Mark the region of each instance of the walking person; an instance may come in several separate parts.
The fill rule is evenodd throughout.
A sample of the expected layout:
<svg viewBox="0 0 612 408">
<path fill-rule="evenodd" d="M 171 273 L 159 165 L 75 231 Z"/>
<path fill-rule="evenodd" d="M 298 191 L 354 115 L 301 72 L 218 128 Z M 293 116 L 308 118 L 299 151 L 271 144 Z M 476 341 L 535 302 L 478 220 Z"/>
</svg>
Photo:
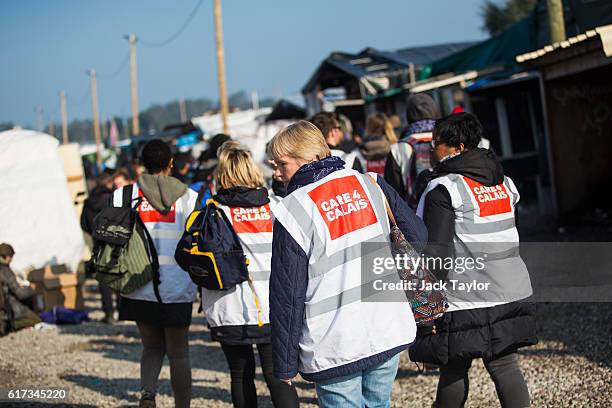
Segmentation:
<svg viewBox="0 0 612 408">
<path fill-rule="evenodd" d="M 355 295 L 361 287 L 361 257 L 357 248 L 366 241 L 389 243 L 390 225 L 385 203 L 387 199 L 400 229 L 419 251 L 428 237 L 424 225 L 390 186 L 379 176 L 375 179 L 346 167 L 340 158 L 332 156 L 320 130 L 309 122 L 301 121 L 280 131 L 269 144 L 269 154 L 276 164 L 275 174 L 288 186 L 288 195 L 273 210 L 275 221 L 273 230 L 272 269 L 270 284 L 270 314 L 275 375 L 289 384 L 298 373 L 305 379 L 315 383 L 319 404 L 323 407 L 389 407 L 392 387 L 399 363 L 399 354 L 414 340 L 416 329 L 410 305 L 406 302 L 368 302 Z"/>
<path fill-rule="evenodd" d="M 119 312 L 119 319 L 135 321 L 138 327 L 143 347 L 140 370 L 141 374 L 141 407 L 154 407 L 159 375 L 166 354 L 169 360 L 171 381 L 174 397 L 175 407 L 189 407 L 191 398 L 191 372 L 188 342 L 188 335 L 192 312 L 192 304 L 196 296 L 197 288 L 186 273 L 177 265 L 174 256 L 176 246 L 181 237 L 186 220 L 195 206 L 197 194 L 178 180 L 170 176 L 172 166 L 172 155 L 169 146 L 158 138 L 145 144 L 142 153 L 142 160 L 147 172 L 141 175 L 133 187 L 132 200 L 143 199 L 137 209 L 141 219 L 152 238 L 159 260 L 160 282 L 158 286 L 152 281 L 131 293 L 122 295 Z M 128 187 L 123 187 L 114 191 L 112 206 L 121 207 L 123 199 L 123 189 Z"/>
<path fill-rule="evenodd" d="M 357 153 L 363 169 L 368 172 L 373 172 L 382 175 L 384 171 L 388 154 L 391 150 L 391 146 L 397 143 L 398 140 L 392 125 L 388 117 L 383 113 L 380 112 L 369 115 L 366 122 L 365 138 L 356 153 Z"/>
<path fill-rule="evenodd" d="M 528 272 L 519 254 L 519 236 L 515 223 L 516 206 L 520 196 L 512 180 L 503 174 L 502 166 L 492 151 L 478 147 L 483 129 L 477 118 L 470 113 L 458 113 L 437 122 L 433 132 L 434 157 L 438 163 L 434 168 L 432 178 L 420 200 L 417 212 L 428 226 L 429 242 L 425 255 L 442 259 L 462 257 L 467 253 L 471 254 L 482 253 L 483 268 L 439 269 L 434 271 L 439 278 L 448 282 L 472 280 L 491 284 L 487 290 L 469 294 L 459 290 L 448 289 L 449 311 L 435 322 L 434 327 L 419 333 L 410 351 L 412 361 L 440 364 L 440 377 L 437 390 L 435 408 L 463 407 L 468 397 L 469 387 L 468 371 L 474 359 L 481 358 L 495 385 L 501 406 L 510 408 L 530 406 L 529 392 L 518 363 L 517 348 L 536 344 L 534 313 L 534 305 L 525 301 L 532 293 Z"/>
<path fill-rule="evenodd" d="M 347 153 L 340 149 L 340 145 L 343 139 L 343 134 L 341 126 L 334 113 L 328 112 L 319 112 L 309 119 L 323 134 L 332 156 L 336 156 L 342 158 L 345 163 L 345 168 L 353 169 L 363 173 L 360 161 L 357 158 L 355 153 Z"/>
<path fill-rule="evenodd" d="M 407 102 L 406 116 L 408 123 L 408 127 L 405 133 L 397 144 L 392 145 L 385 165 L 384 178 L 414 209 L 418 203 L 414 190 L 415 181 L 420 173 L 432 167 L 432 151 L 431 142 L 433 129 L 437 120 L 441 117 L 438 106 L 428 94 L 415 94 L 408 97 Z"/>
<path fill-rule="evenodd" d="M 206 204 L 207 200 L 211 198 L 215 190 L 214 181 L 213 179 L 215 170 L 218 163 L 218 150 L 223 144 L 231 139 L 230 136 L 223 134 L 217 134 L 208 141 L 208 148 L 200 154 L 197 165 L 194 171 L 192 182 L 188 187 L 197 192 L 198 192 L 198 201 L 203 208 Z"/>
<path fill-rule="evenodd" d="M 94 217 L 104 208 L 108 205 L 113 193 L 114 188 L 114 182 L 116 175 L 112 177 L 109 173 L 103 172 L 96 180 L 96 185 L 91 192 L 85 201 L 81 215 L 80 221 L 82 230 L 86 233 L 86 241 L 91 243 L 94 226 Z M 104 285 L 97 285 L 101 295 L 102 307 L 104 314 L 103 322 L 110 324 L 114 323 L 114 313 L 115 309 L 113 301 L 114 296 L 117 301 L 117 309 L 120 297 L 111 289 Z"/>
<path fill-rule="evenodd" d="M 254 161 L 248 149 L 236 141 L 228 141 L 219 148 L 215 181 L 219 189 L 214 198 L 220 208 L 225 214 L 237 236 L 248 262 L 249 280 L 223 291 L 202 288 L 203 309 L 210 327 L 212 339 L 220 342 L 230 370 L 232 403 L 237 408 L 257 408 L 255 381 L 255 360 L 253 346 L 257 347 L 264 378 L 269 389 L 274 406 L 278 408 L 289 408 L 299 406 L 296 388 L 282 382 L 273 376 L 269 315 L 269 286 L 272 243 L 272 210 L 275 203 L 270 200 L 261 171 Z"/>
</svg>

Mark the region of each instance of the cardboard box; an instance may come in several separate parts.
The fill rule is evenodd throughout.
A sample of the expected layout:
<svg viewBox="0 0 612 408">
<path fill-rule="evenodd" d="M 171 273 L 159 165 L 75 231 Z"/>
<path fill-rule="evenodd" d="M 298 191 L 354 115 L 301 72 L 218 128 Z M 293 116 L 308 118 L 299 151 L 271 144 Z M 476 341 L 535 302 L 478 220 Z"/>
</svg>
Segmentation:
<svg viewBox="0 0 612 408">
<path fill-rule="evenodd" d="M 37 312 L 46 311 L 56 306 L 77 309 L 83 309 L 84 305 L 82 287 L 85 278 L 84 274 L 78 274 L 68 271 L 65 265 L 58 265 L 54 266 L 45 266 L 44 268 L 32 270 L 28 275 L 28 279 L 35 291 L 34 306 Z"/>
</svg>

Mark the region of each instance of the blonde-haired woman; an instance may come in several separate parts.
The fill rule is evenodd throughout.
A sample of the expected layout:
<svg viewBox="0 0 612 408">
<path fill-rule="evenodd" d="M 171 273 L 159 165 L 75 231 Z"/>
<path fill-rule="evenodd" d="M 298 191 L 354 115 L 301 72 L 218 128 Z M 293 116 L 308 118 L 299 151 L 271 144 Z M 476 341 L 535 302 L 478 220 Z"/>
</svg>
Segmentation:
<svg viewBox="0 0 612 408">
<path fill-rule="evenodd" d="M 257 346 L 264 377 L 269 389 L 275 407 L 298 407 L 298 400 L 295 388 L 280 381 L 273 376 L 268 300 L 272 234 L 272 208 L 274 204 L 270 202 L 262 173 L 246 147 L 235 141 L 228 141 L 221 146 L 218 152 L 219 161 L 215 174 L 215 180 L 218 191 L 214 199 L 225 213 L 240 242 L 248 261 L 249 281 L 240 284 L 227 291 L 219 291 L 202 289 L 203 306 L 213 339 L 220 342 L 230 369 L 232 401 L 235 407 L 257 407 L 257 398 L 255 386 L 255 363 L 253 345 Z"/>
<path fill-rule="evenodd" d="M 384 170 L 387 157 L 391 149 L 391 145 L 397 143 L 398 139 L 395 133 L 392 123 L 384 113 L 377 112 L 368 116 L 366 123 L 365 137 L 362 144 L 359 148 L 359 156 L 363 167 L 369 172 L 374 172 L 378 174 L 384 174 Z"/>
<path fill-rule="evenodd" d="M 365 242 L 389 242 L 390 227 L 385 202 L 387 200 L 400 229 L 419 251 L 428 237 L 424 224 L 398 195 L 380 176 L 375 178 L 344 167 L 344 163 L 339 157 L 332 156 L 320 130 L 309 122 L 301 121 L 282 130 L 270 142 L 267 151 L 276 164 L 275 175 L 286 184 L 288 195 L 272 210 L 275 216 L 270 285 L 270 312 L 275 375 L 290 385 L 298 372 L 307 380 L 315 382 L 319 404 L 323 407 L 388 407 L 393 382 L 398 368 L 399 354 L 414 340 L 416 328 L 408 302 L 361 302 L 360 247 Z"/>
</svg>

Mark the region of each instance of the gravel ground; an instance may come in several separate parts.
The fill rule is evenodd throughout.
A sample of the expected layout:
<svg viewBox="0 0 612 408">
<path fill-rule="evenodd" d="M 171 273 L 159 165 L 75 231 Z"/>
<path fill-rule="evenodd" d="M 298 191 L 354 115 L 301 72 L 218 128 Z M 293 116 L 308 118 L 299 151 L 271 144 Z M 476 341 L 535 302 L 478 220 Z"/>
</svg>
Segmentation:
<svg viewBox="0 0 612 408">
<path fill-rule="evenodd" d="M 137 329 L 133 323 L 104 324 L 94 320 L 102 318 L 101 312 L 95 311 L 90 314 L 94 321 L 81 325 L 53 327 L 43 331 L 26 330 L 0 338 L 0 390 L 12 387 L 26 387 L 65 388 L 69 390 L 69 406 L 86 407 L 116 407 L 137 406 L 139 383 L 139 360 L 140 346 Z M 538 309 L 538 332 L 541 341 L 537 346 L 521 350 L 520 363 L 529 386 L 534 407 L 612 407 L 612 349 L 609 344 L 612 337 L 612 304 L 541 304 Z M 193 376 L 193 407 L 231 407 L 227 367 L 218 343 L 212 342 L 203 317 L 199 315 L 192 324 L 190 339 Z M 437 370 L 420 373 L 404 353 L 393 393 L 393 407 L 429 407 L 433 401 L 437 379 Z M 487 407 L 498 406 L 494 387 L 481 362 L 476 361 L 470 373 L 470 395 L 467 407 Z M 160 376 L 158 407 L 172 407 L 172 400 L 167 361 Z M 316 407 L 316 399 L 313 386 L 300 380 L 297 385 L 303 407 Z M 262 375 L 258 372 L 257 386 L 261 407 L 272 407 Z M 99 305 L 97 293 L 91 291 L 94 281 L 87 281 L 87 306 L 94 307 Z"/>
</svg>

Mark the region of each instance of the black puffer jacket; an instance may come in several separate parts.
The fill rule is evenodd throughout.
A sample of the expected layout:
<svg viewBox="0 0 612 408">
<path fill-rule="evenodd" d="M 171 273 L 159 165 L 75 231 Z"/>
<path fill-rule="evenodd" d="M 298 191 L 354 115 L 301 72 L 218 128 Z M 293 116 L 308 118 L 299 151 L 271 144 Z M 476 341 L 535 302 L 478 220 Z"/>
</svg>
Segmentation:
<svg viewBox="0 0 612 408">
<path fill-rule="evenodd" d="M 524 301 L 489 307 L 449 312 L 435 322 L 436 334 L 432 334 L 431 327 L 420 327 L 414 344 L 410 347 L 410 358 L 414 361 L 445 365 L 450 361 L 464 360 L 478 358 L 491 359 L 525 346 L 537 344 L 535 329 L 535 304 Z M 444 257 L 453 256 L 452 244 L 455 233 L 455 215 L 450 196 L 445 187 L 440 185 L 425 195 L 423 219 L 428 229 L 428 242 L 435 243 L 435 252 L 427 255 Z M 484 149 L 473 149 L 438 164 L 430 175 L 430 180 L 449 174 L 460 174 L 476 180 L 486 186 L 493 186 L 501 183 L 504 177 L 502 167 L 494 153 Z M 445 278 L 446 270 L 434 271 L 439 278 Z"/>
</svg>

